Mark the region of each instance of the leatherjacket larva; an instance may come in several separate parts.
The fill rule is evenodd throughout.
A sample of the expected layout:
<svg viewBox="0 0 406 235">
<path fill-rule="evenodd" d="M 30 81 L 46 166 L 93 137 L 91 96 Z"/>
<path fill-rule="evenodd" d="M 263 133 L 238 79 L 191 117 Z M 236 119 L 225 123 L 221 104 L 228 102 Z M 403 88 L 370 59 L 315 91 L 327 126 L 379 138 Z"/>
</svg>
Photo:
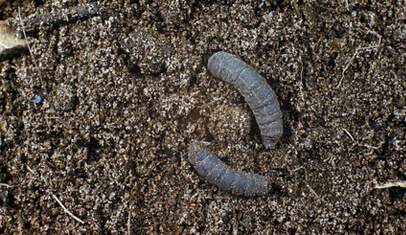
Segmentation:
<svg viewBox="0 0 406 235">
<path fill-rule="evenodd" d="M 268 178 L 258 174 L 254 174 L 242 171 L 238 171 L 233 169 L 220 160 L 216 155 L 210 153 L 209 149 L 197 141 L 196 140 L 192 140 L 189 146 L 188 155 L 189 160 L 195 168 L 197 172 L 209 182 L 217 186 L 224 191 L 228 191 L 236 195 L 243 195 L 249 197 L 266 194 L 270 189 L 270 183 Z"/>
<path fill-rule="evenodd" d="M 236 56 L 225 52 L 220 51 L 211 56 L 208 61 L 208 69 L 212 75 L 232 84 L 243 96 L 245 100 L 253 112 L 261 132 L 263 143 L 266 148 L 274 148 L 276 143 L 282 135 L 283 131 L 282 115 L 276 94 L 268 84 L 264 77 L 261 76 L 256 70 Z"/>
</svg>

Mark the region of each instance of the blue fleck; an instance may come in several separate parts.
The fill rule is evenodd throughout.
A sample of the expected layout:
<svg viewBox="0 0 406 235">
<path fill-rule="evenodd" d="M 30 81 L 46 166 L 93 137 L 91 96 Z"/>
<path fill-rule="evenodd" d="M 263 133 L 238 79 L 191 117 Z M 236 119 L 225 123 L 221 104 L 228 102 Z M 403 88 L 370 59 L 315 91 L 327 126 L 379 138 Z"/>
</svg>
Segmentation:
<svg viewBox="0 0 406 235">
<path fill-rule="evenodd" d="M 33 99 L 30 100 L 30 102 L 36 103 L 40 103 L 42 100 L 41 96 L 40 96 L 36 94 L 35 94 L 33 98 Z"/>
<path fill-rule="evenodd" d="M 19 91 L 24 95 L 25 95 L 25 91 L 23 89 L 19 88 L 18 91 Z"/>
</svg>

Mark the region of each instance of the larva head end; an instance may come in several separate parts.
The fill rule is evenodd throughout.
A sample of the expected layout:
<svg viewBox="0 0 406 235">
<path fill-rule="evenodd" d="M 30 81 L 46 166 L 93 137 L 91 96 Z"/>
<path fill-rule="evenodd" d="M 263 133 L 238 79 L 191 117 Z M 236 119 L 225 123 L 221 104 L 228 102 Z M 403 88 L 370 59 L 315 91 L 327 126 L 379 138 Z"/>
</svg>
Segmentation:
<svg viewBox="0 0 406 235">
<path fill-rule="evenodd" d="M 194 139 L 192 139 L 190 143 L 188 148 L 188 152 L 189 156 L 195 156 L 199 154 L 201 152 L 207 152 L 207 148 L 198 141 Z"/>
<path fill-rule="evenodd" d="M 215 53 L 208 59 L 207 68 L 208 70 L 214 77 L 219 78 L 221 77 L 220 73 L 224 66 L 225 66 L 225 62 L 229 60 L 231 58 L 236 56 L 223 51 L 219 51 Z"/>
</svg>

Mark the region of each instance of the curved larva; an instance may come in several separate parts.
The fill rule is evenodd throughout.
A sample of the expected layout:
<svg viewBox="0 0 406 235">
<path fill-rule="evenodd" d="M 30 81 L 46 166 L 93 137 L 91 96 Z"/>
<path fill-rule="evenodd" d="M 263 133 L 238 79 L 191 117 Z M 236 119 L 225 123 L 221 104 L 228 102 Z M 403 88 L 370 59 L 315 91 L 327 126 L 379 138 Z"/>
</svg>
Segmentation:
<svg viewBox="0 0 406 235">
<path fill-rule="evenodd" d="M 282 115 L 276 95 L 265 79 L 256 70 L 236 56 L 225 52 L 220 51 L 210 57 L 208 63 L 208 69 L 214 76 L 230 83 L 243 95 L 246 101 L 253 112 L 261 132 L 263 143 L 266 148 L 274 148 L 276 143 L 282 135 L 283 131 Z"/>
<path fill-rule="evenodd" d="M 221 189 L 237 195 L 243 195 L 249 197 L 266 194 L 270 189 L 270 183 L 267 177 L 242 171 L 237 171 L 228 166 L 215 155 L 210 153 L 209 149 L 201 144 L 197 140 L 192 140 L 189 146 L 188 152 L 189 160 L 194 166 L 197 172 L 209 182 L 217 186 Z"/>
</svg>

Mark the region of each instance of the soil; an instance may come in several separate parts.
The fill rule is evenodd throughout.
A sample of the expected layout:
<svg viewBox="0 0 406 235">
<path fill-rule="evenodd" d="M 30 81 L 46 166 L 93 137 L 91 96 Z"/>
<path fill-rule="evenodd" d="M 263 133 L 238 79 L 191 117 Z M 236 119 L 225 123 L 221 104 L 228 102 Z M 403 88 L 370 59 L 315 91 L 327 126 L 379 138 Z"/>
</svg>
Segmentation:
<svg viewBox="0 0 406 235">
<path fill-rule="evenodd" d="M 352 234 L 356 233 L 400 234 L 406 231 L 406 187 L 375 187 L 386 182 L 406 182 L 406 47 L 406 9 L 402 1 L 243 1 L 137 1 L 123 0 L 101 1 L 15 1 L 1 0 L 0 5 L 0 20 L 9 20 L 10 25 L 17 28 L 22 39 L 24 29 L 30 44 L 31 55 L 29 49 L 1 56 L 0 65 L 0 233 L 5 234 L 324 234 Z M 241 95 L 230 85 L 211 76 L 206 67 L 208 57 L 220 49 L 238 55 L 265 77 L 278 96 L 283 114 L 284 134 L 274 150 L 264 149 L 254 116 Z M 241 197 L 222 191 L 199 176 L 187 159 L 187 147 L 192 138 L 204 143 L 226 163 L 236 169 L 270 176 L 274 186 L 268 195 L 251 198 Z"/>
</svg>

